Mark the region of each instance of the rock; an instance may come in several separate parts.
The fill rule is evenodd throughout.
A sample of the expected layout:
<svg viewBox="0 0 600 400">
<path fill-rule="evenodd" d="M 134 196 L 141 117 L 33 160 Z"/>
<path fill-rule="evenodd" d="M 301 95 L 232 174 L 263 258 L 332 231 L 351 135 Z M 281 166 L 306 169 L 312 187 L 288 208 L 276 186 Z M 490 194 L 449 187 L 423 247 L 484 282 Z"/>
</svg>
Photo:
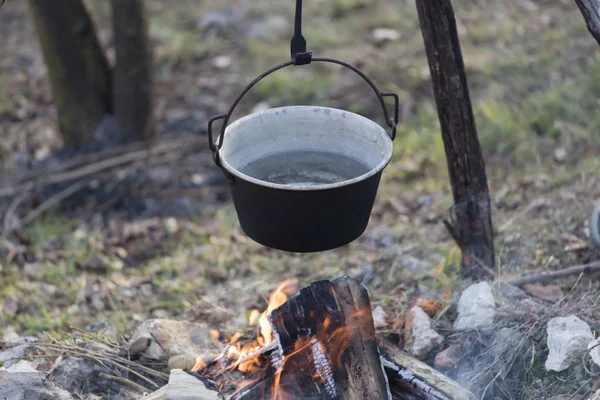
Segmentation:
<svg viewBox="0 0 600 400">
<path fill-rule="evenodd" d="M 174 234 L 178 232 L 179 231 L 179 227 L 178 223 L 176 219 L 172 217 L 170 217 L 165 219 L 165 227 L 168 233 L 170 234 Z"/>
<path fill-rule="evenodd" d="M 559 317 L 550 320 L 547 327 L 549 355 L 545 363 L 546 370 L 559 372 L 565 370 L 574 362 L 578 361 L 582 355 L 586 350 L 589 343 L 594 340 L 591 330 L 588 324 L 575 316 Z"/>
<path fill-rule="evenodd" d="M 202 357 L 192 357 L 184 355 L 179 355 L 171 357 L 168 361 L 168 369 L 171 370 L 176 369 L 191 370 L 199 365 L 201 368 L 209 363 L 214 360 L 216 356 L 213 354 L 208 354 Z"/>
<path fill-rule="evenodd" d="M 118 340 L 118 331 L 116 325 L 111 321 L 106 318 L 102 318 L 102 319 L 87 326 L 86 329 L 87 331 L 97 333 L 105 337 L 115 341 Z"/>
<path fill-rule="evenodd" d="M 448 348 L 437 354 L 434 361 L 434 365 L 436 369 L 443 372 L 451 370 L 457 368 L 460 363 L 461 359 L 461 351 L 460 346 L 456 345 L 452 345 L 448 347 Z"/>
<path fill-rule="evenodd" d="M 548 286 L 533 284 L 523 285 L 523 289 L 532 296 L 539 299 L 553 303 L 561 299 L 563 295 L 561 287 L 557 285 L 546 285 Z"/>
<path fill-rule="evenodd" d="M 116 374 L 108 369 L 87 358 L 75 357 L 66 357 L 52 373 L 51 378 L 55 385 L 69 392 L 81 395 L 85 398 L 90 395 L 97 395 L 103 398 L 116 398 L 116 394 L 121 394 L 126 398 L 136 398 L 126 396 L 140 394 L 136 392 L 132 392 L 131 388 L 115 381 L 104 378 L 103 374 L 112 375 Z"/>
<path fill-rule="evenodd" d="M 523 290 L 518 287 L 505 282 L 502 282 L 493 288 L 493 293 L 497 293 L 501 297 L 507 300 L 518 300 L 526 298 L 527 294 Z"/>
<path fill-rule="evenodd" d="M 592 360 L 596 365 L 600 366 L 600 340 L 596 339 L 589 343 L 587 347 L 590 352 L 590 356 Z"/>
<path fill-rule="evenodd" d="M 227 68 L 231 66 L 232 62 L 232 58 L 231 57 L 227 55 L 222 55 L 224 56 L 220 56 L 216 57 L 213 61 L 213 64 L 217 69 L 222 70 Z"/>
<path fill-rule="evenodd" d="M 566 149 L 562 147 L 558 147 L 560 148 L 555 149 L 554 153 L 554 157 L 555 161 L 559 163 L 563 163 L 566 161 L 568 154 Z"/>
<path fill-rule="evenodd" d="M 9 368 L 0 367 L 0 399 L 13 400 L 72 400 L 73 398 L 69 393 L 62 389 L 55 386 L 47 377 L 45 373 L 37 371 L 28 361 L 21 361 Z"/>
<path fill-rule="evenodd" d="M 376 43 L 379 44 L 389 41 L 395 41 L 400 38 L 400 34 L 397 30 L 393 29 L 385 28 L 376 28 L 373 32 L 373 38 Z"/>
<path fill-rule="evenodd" d="M 202 381 L 192 376 L 186 372 L 180 369 L 175 369 L 170 372 L 169 382 L 166 391 L 166 398 L 170 400 L 196 400 L 200 399 L 207 400 L 218 400 L 219 398 L 217 391 L 208 389 Z"/>
<path fill-rule="evenodd" d="M 463 292 L 458 302 L 457 310 L 459 315 L 454 323 L 454 330 L 471 330 L 483 328 L 488 328 L 492 326 L 496 312 L 495 300 L 493 295 L 491 286 L 486 282 L 482 282 L 472 285 Z"/>
<path fill-rule="evenodd" d="M 133 354 L 138 354 L 143 352 L 149 347 L 150 343 L 150 338 L 146 337 L 138 337 L 137 339 L 130 341 L 128 345 L 129 351 Z"/>
<path fill-rule="evenodd" d="M 142 349 L 141 354 L 151 359 L 165 361 L 174 356 L 181 355 L 193 357 L 202 357 L 214 350 L 216 351 L 219 347 L 215 339 L 211 336 L 208 328 L 204 326 L 189 323 L 163 319 L 152 319 L 144 322 L 136 331 L 133 335 L 130 341 L 130 351 Z"/>
<path fill-rule="evenodd" d="M 26 263 L 23 267 L 23 273 L 29 278 L 37 280 L 37 279 L 41 278 L 43 273 L 42 269 L 43 267 L 41 263 Z"/>
<path fill-rule="evenodd" d="M 425 359 L 428 353 L 433 350 L 442 346 L 444 339 L 441 335 L 431 328 L 431 320 L 421 307 L 416 306 L 411 309 L 408 314 L 405 329 L 405 347 L 407 352 L 413 356 L 420 359 Z"/>
<path fill-rule="evenodd" d="M 600 388 L 599 390 L 595 392 L 592 396 L 587 399 L 589 400 L 600 400 Z"/>
<path fill-rule="evenodd" d="M 381 306 L 377 306 L 372 312 L 374 325 L 376 329 L 383 329 L 387 328 L 388 325 L 386 321 L 386 316 L 385 312 Z"/>
<path fill-rule="evenodd" d="M 7 368 L 13 366 L 33 352 L 33 348 L 31 346 L 23 344 L 25 345 L 18 345 L 0 353 L 0 364 Z"/>
<path fill-rule="evenodd" d="M 15 329 L 13 326 L 9 326 L 5 328 L 0 330 L 0 341 L 5 341 L 7 342 L 16 338 L 18 338 L 18 334 L 17 334 Z"/>
</svg>

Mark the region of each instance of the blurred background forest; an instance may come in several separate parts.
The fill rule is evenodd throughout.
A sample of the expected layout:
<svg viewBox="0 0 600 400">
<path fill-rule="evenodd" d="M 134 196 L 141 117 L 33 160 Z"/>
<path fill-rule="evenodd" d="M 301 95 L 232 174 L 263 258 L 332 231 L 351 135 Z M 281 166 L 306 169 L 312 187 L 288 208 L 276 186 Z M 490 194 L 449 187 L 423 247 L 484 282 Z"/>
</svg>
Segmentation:
<svg viewBox="0 0 600 400">
<path fill-rule="evenodd" d="M 120 336 L 148 318 L 189 318 L 199 300 L 219 304 L 230 313 L 229 332 L 245 328 L 250 308 L 264 308 L 268 293 L 285 278 L 295 278 L 301 285 L 345 274 L 359 278 L 370 288 L 373 304 L 382 306 L 393 322 L 388 329 L 401 329 L 403 315 L 417 299 L 423 298 L 449 305 L 461 284 L 458 272 L 460 252 L 440 221 L 452 204 L 442 140 L 415 3 L 403 0 L 305 0 L 304 34 L 314 55 L 338 58 L 360 67 L 384 91 L 397 91 L 401 97 L 401 117 L 392 162 L 385 172 L 369 228 L 359 240 L 338 250 L 317 254 L 289 254 L 263 248 L 241 233 L 222 173 L 212 162 L 206 136 L 206 119 L 227 111 L 237 94 L 259 73 L 289 59 L 289 43 L 293 30 L 293 4 L 274 0 L 146 1 L 153 65 L 153 119 L 145 132 L 123 140 L 113 119 L 106 117 L 85 141 L 61 135 L 49 75 L 27 0 L 9 0 L 0 14 L 0 203 L 4 214 L 0 272 L 0 332 L 32 335 L 108 322 Z M 600 51 L 573 0 L 509 0 L 498 2 L 455 0 L 454 5 L 481 145 L 485 156 L 492 200 L 499 278 L 508 279 L 598 259 L 598 252 L 590 243 L 586 220 L 600 197 Z M 338 67 L 312 65 L 284 70 L 260 83 L 244 100 L 234 117 L 270 107 L 311 104 L 347 109 L 383 123 L 381 109 L 363 81 Z M 111 1 L 85 1 L 110 67 L 116 63 Z M 118 158 L 116 165 L 78 178 L 55 181 L 41 173 L 78 159 L 77 170 L 96 161 L 98 152 Z M 576 299 L 599 292 L 599 282 L 591 280 L 560 282 L 567 298 Z M 539 371 L 527 372 L 528 393 L 575 390 L 544 385 Z M 118 161 L 147 146 L 127 140 L 145 138 L 149 144 L 163 146 L 151 156 Z"/>
</svg>

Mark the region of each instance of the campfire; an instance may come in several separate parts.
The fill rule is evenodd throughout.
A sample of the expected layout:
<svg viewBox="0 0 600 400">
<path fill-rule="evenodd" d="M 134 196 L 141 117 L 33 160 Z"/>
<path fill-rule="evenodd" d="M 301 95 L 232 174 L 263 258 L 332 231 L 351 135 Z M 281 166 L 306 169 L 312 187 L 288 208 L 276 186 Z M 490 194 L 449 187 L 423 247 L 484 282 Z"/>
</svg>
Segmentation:
<svg viewBox="0 0 600 400">
<path fill-rule="evenodd" d="M 285 281 L 271 293 L 267 307 L 264 311 L 252 310 L 248 319 L 257 334 L 252 338 L 244 338 L 243 334 L 237 333 L 227 340 L 222 340 L 222 349 L 215 359 L 207 363 L 199 359 L 188 373 L 202 381 L 207 389 L 217 392 L 219 398 L 235 400 L 258 399 L 283 400 L 296 399 L 410 399 L 446 400 L 471 398 L 470 394 L 426 365 L 403 354 L 384 337 L 376 335 L 368 291 L 363 285 L 348 276 L 331 281 L 318 281 L 297 292 L 298 287 L 289 280 Z M 218 338 L 216 330 L 213 335 Z"/>
</svg>

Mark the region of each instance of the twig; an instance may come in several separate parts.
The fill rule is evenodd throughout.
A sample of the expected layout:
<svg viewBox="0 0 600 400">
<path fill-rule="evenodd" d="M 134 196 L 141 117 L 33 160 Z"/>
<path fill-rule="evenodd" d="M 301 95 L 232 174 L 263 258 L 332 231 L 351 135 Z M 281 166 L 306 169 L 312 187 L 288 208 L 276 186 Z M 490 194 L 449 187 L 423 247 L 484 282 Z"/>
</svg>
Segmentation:
<svg viewBox="0 0 600 400">
<path fill-rule="evenodd" d="M 0 186 L 3 187 L 15 182 L 22 184 L 32 181 L 38 181 L 47 176 L 70 169 L 93 163 L 98 162 L 111 156 L 117 156 L 141 149 L 147 148 L 148 144 L 144 142 L 137 142 L 125 146 L 111 147 L 107 149 L 74 157 L 61 163 L 50 169 L 46 168 L 40 168 L 21 174 L 17 173 L 7 174 L 0 178 Z"/>
<path fill-rule="evenodd" d="M 77 169 L 55 174 L 51 174 L 43 177 L 38 180 L 28 182 L 24 184 L 0 188 L 0 198 L 13 196 L 25 190 L 31 190 L 35 188 L 82 178 L 110 169 L 127 164 L 132 162 L 144 160 L 165 153 L 183 150 L 188 150 L 194 145 L 200 143 L 200 138 L 192 137 L 173 143 L 163 143 L 151 148 L 131 152 L 118 156 L 106 159 L 95 163 L 89 164 Z"/>
<path fill-rule="evenodd" d="M 5 238 L 10 233 L 12 229 L 11 224 L 12 224 L 12 220 L 18 207 L 27 196 L 29 194 L 26 190 L 14 198 L 11 202 L 8 208 L 5 213 L 4 217 L 3 226 L 2 237 Z"/>
<path fill-rule="evenodd" d="M 515 286 L 522 286 L 526 284 L 548 282 L 560 278 L 581 274 L 589 274 L 597 272 L 600 272 L 600 261 L 596 261 L 591 263 L 575 266 L 560 270 L 538 274 L 531 275 L 520 279 L 509 281 L 508 283 Z"/>
<path fill-rule="evenodd" d="M 128 385 L 134 388 L 142 393 L 146 392 L 148 389 L 134 382 L 133 382 L 126 378 L 105 374 L 107 373 L 100 373 L 99 376 L 100 378 L 109 380 L 123 384 Z"/>
<path fill-rule="evenodd" d="M 78 191 L 81 190 L 87 186 L 88 182 L 87 180 L 80 180 L 61 191 L 57 193 L 49 198 L 39 206 L 30 212 L 24 217 L 22 221 L 22 225 L 25 226 L 29 224 L 35 220 L 39 217 L 45 212 L 51 208 L 59 204 L 64 200 Z"/>
</svg>

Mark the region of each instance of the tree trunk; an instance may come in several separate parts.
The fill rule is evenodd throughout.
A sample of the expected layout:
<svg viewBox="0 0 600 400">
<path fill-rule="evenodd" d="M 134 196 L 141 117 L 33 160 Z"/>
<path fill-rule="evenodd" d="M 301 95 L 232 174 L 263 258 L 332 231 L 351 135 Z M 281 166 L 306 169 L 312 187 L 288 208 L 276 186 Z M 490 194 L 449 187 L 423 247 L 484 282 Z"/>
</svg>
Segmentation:
<svg viewBox="0 0 600 400">
<path fill-rule="evenodd" d="M 116 53 L 116 64 L 114 72 L 114 85 L 113 89 L 116 121 L 120 131 L 129 138 L 142 139 L 152 137 L 154 130 L 152 111 L 153 104 L 152 85 L 152 52 L 150 47 L 148 31 L 149 27 L 145 4 L 143 0 L 111 0 L 113 18 L 114 42 Z"/>
<path fill-rule="evenodd" d="M 106 58 L 101 48 L 91 19 L 81 0 L 29 0 L 30 4 L 53 90 L 54 101 L 58 112 L 58 125 L 66 146 L 80 146 L 90 142 L 104 115 L 112 112 L 111 72 Z"/>
<path fill-rule="evenodd" d="M 587 27 L 589 31 L 598 43 L 600 45 L 600 0 L 575 0 L 586 22 Z"/>
<path fill-rule="evenodd" d="M 462 251 L 462 278 L 481 279 L 489 276 L 495 262 L 490 201 L 485 167 L 476 129 L 461 50 L 451 0 L 416 0 L 417 8 L 427 55 L 439 117 L 455 204 L 453 208 L 454 219 L 453 223 L 445 223 Z"/>
</svg>

